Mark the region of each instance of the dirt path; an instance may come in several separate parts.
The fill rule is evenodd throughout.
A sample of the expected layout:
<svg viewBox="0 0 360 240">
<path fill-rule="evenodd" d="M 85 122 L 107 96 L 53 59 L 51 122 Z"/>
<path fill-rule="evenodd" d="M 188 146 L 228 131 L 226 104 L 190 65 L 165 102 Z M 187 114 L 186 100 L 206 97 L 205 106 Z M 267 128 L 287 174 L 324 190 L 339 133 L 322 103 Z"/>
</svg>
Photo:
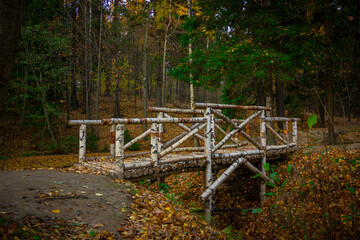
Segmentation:
<svg viewBox="0 0 360 240">
<path fill-rule="evenodd" d="M 1 213 L 20 221 L 30 215 L 34 215 L 46 221 L 51 221 L 55 219 L 62 219 L 76 223 L 83 223 L 87 225 L 87 229 L 94 228 L 101 231 L 106 230 L 116 234 L 120 224 L 125 223 L 125 219 L 131 200 L 131 196 L 126 193 L 125 186 L 110 182 L 108 177 L 101 175 L 96 175 L 67 173 L 50 170 L 22 170 L 20 171 L 10 171 L 0 172 L 0 203 Z M 59 213 L 54 213 L 53 210 L 59 210 Z"/>
</svg>

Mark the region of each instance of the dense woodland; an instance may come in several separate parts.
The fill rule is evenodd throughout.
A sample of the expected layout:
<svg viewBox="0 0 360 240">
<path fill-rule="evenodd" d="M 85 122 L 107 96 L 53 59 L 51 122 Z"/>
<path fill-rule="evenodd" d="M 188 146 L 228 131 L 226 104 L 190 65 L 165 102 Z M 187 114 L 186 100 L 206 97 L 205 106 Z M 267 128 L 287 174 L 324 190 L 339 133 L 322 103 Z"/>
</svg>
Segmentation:
<svg viewBox="0 0 360 240">
<path fill-rule="evenodd" d="M 124 115 L 119 109 L 121 98 L 135 99 L 134 105 L 143 105 L 143 116 L 147 116 L 146 108 L 150 100 L 158 106 L 164 106 L 168 103 L 189 105 L 192 101 L 205 102 L 219 102 L 246 105 L 267 105 L 272 107 L 274 116 L 301 116 L 306 112 L 318 113 L 321 126 L 329 128 L 329 143 L 335 143 L 334 116 L 359 118 L 360 111 L 358 98 L 360 93 L 358 39 L 359 1 L 237 1 L 170 0 L 160 1 L 81 0 L 77 1 L 59 0 L 16 1 L 7 1 L 2 10 L 3 28 L 12 30 L 2 36 L 2 86 L 1 103 L 4 109 L 17 112 L 23 121 L 29 121 L 33 124 L 40 122 L 45 124 L 52 142 L 57 142 L 54 126 L 55 119 L 66 114 L 70 118 L 71 110 L 81 109 L 88 119 L 99 119 L 99 96 L 111 96 L 115 104 L 112 116 L 117 117 Z"/>
<path fill-rule="evenodd" d="M 160 193 L 154 193 L 157 185 L 149 181 L 134 183 L 117 180 L 132 197 L 133 205 L 128 209 L 121 208 L 121 212 L 127 212 L 127 225 L 119 227 L 118 232 L 125 238 L 154 239 L 160 238 L 219 239 L 360 239 L 360 158 L 359 151 L 348 149 L 343 144 L 332 150 L 327 144 L 344 143 L 359 143 L 360 91 L 359 60 L 359 22 L 360 0 L 258 0 L 254 1 L 226 0 L 0 0 L 0 150 L 1 170 L 52 168 L 62 171 L 85 174 L 97 172 L 77 166 L 78 155 L 54 155 L 54 153 L 72 153 L 78 150 L 78 130 L 66 125 L 68 119 L 100 119 L 104 117 L 147 117 L 147 106 L 160 106 L 190 108 L 192 102 L 209 102 L 233 104 L 271 106 L 273 116 L 300 117 L 299 129 L 303 136 L 309 137 L 311 127 L 327 128 L 327 141 L 316 147 L 307 145 L 281 162 L 272 162 L 266 171 L 275 184 L 268 186 L 265 203 L 258 203 L 257 175 L 240 170 L 217 191 L 216 207 L 227 211 L 214 214 L 212 228 L 189 211 L 201 215 L 203 202 L 198 197 L 203 190 L 203 172 L 176 174 L 165 179 Z M 41 219 L 19 222 L 7 221 L 8 213 L 3 210 L 0 215 L 0 233 L 8 239 L 33 238 L 78 239 L 110 239 L 111 233 L 85 230 L 85 225 L 63 224 L 59 209 L 54 209 L 55 218 L 48 223 Z M 90 126 L 87 141 L 88 150 L 95 152 L 108 152 L 109 145 L 96 146 L 102 132 Z M 306 123 L 309 115 L 317 114 L 315 121 L 307 128 Z M 348 132 L 339 133 L 339 118 Z M 231 117 L 240 117 L 229 111 L 224 113 Z M 344 137 L 351 136 L 351 141 L 343 141 Z M 125 141 L 132 138 L 127 131 Z M 315 144 L 310 141 L 306 138 L 306 144 Z"/>
</svg>

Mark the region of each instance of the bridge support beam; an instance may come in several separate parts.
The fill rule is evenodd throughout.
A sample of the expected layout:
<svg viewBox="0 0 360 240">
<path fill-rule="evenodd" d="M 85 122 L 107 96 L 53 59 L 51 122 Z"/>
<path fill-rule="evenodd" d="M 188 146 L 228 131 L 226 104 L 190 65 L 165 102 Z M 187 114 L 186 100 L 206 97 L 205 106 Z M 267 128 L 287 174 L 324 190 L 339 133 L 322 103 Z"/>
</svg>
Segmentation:
<svg viewBox="0 0 360 240">
<path fill-rule="evenodd" d="M 206 140 L 205 143 L 205 147 L 206 163 L 204 175 L 204 189 L 206 189 L 210 187 L 212 183 L 212 154 L 211 150 L 213 143 L 213 134 L 214 128 L 213 130 L 214 122 L 213 124 L 214 119 L 210 108 L 207 108 L 205 114 L 206 120 L 207 118 L 205 133 Z M 212 213 L 212 196 L 209 196 L 204 202 L 204 210 L 205 220 L 209 223 L 211 223 Z"/>
<path fill-rule="evenodd" d="M 267 154 L 266 133 L 266 123 L 265 119 L 266 115 L 264 109 L 261 114 L 260 121 L 260 136 L 261 146 L 264 152 L 263 158 L 262 158 L 260 167 L 262 174 L 266 175 L 265 165 L 266 163 L 267 158 Z M 260 202 L 264 202 L 266 198 L 265 193 L 266 195 L 266 181 L 262 179 L 261 178 L 260 187 Z"/>
<path fill-rule="evenodd" d="M 81 163 L 85 161 L 86 155 L 86 124 L 82 124 L 80 125 L 79 136 L 79 163 Z"/>
<path fill-rule="evenodd" d="M 116 162 L 115 173 L 116 174 L 118 178 L 122 179 L 126 178 L 124 176 L 124 124 L 117 124 L 115 128 L 115 158 Z"/>
<path fill-rule="evenodd" d="M 115 131 L 116 127 L 115 125 L 111 125 L 110 130 L 110 154 L 113 159 L 115 159 Z"/>
</svg>

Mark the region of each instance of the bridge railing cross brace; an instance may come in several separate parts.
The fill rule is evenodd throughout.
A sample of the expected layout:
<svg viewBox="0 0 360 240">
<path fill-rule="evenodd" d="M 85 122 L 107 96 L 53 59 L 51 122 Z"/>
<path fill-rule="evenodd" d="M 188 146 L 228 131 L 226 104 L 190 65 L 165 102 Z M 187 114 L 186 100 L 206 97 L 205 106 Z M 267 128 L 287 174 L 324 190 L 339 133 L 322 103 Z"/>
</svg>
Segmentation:
<svg viewBox="0 0 360 240">
<path fill-rule="evenodd" d="M 264 113 L 272 108 L 257 106 L 247 106 L 203 103 L 194 103 L 194 109 L 150 108 L 148 110 L 157 113 L 157 118 L 117 118 L 98 120 L 70 120 L 68 125 L 80 125 L 79 134 L 79 162 L 81 163 L 95 158 L 86 158 L 86 131 L 87 125 L 110 125 L 110 156 L 106 157 L 115 159 L 115 174 L 121 179 L 137 179 L 141 176 L 151 178 L 155 176 L 166 176 L 169 168 L 178 165 L 183 169 L 177 169 L 181 172 L 187 169 L 204 170 L 205 175 L 204 180 L 205 191 L 200 196 L 204 201 L 205 218 L 210 222 L 212 209 L 212 197 L 217 189 L 236 168 L 243 165 L 253 172 L 259 175 L 262 180 L 260 188 L 261 201 L 265 201 L 266 181 L 272 181 L 266 176 L 265 166 L 268 156 L 275 151 L 279 151 L 293 149 L 297 144 L 297 118 L 266 117 Z M 129 142 L 125 144 L 124 139 L 125 127 L 129 124 L 141 124 L 148 123 L 152 126 Z M 143 139 L 150 134 L 150 151 L 138 153 L 125 154 L 125 150 L 135 143 Z M 231 119 L 222 113 L 220 109 L 248 110 L 257 111 L 244 120 Z M 181 134 L 165 142 L 164 134 L 165 124 L 174 124 L 184 130 Z M 257 118 L 259 119 L 260 143 L 246 131 L 244 131 L 244 127 Z M 150 156 L 149 161 L 131 164 L 125 164 L 125 157 Z M 224 149 L 239 147 L 247 143 L 253 145 L 257 150 L 238 151 L 228 153 Z M 213 170 L 222 164 L 230 165 L 227 170 L 214 181 L 213 176 Z M 179 147 L 184 143 L 194 137 L 203 142 L 203 146 L 187 147 Z M 267 130 L 269 130 L 282 145 L 267 146 Z M 284 122 L 283 137 L 267 123 L 272 122 Z M 168 158 L 169 153 L 186 151 L 197 152 L 197 155 L 177 155 L 174 159 Z M 173 114 L 201 114 L 202 117 L 181 118 L 169 116 Z M 256 168 L 250 161 L 252 157 L 261 159 L 260 169 Z M 228 133 L 217 124 L 226 123 L 234 129 Z M 220 140 L 215 139 L 216 128 L 224 137 Z M 289 137 L 289 122 L 292 122 L 292 138 Z M 238 133 L 247 141 L 239 142 Z M 204 135 L 199 131 L 204 128 Z M 226 145 L 229 140 L 234 143 Z M 186 124 L 194 124 L 189 126 Z"/>
</svg>

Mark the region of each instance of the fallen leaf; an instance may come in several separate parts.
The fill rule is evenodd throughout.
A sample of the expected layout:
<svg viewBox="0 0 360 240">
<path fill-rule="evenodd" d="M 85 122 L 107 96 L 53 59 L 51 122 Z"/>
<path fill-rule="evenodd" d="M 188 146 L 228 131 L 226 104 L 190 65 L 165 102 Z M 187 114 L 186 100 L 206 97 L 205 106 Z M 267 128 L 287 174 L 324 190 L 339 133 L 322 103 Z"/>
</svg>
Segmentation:
<svg viewBox="0 0 360 240">
<path fill-rule="evenodd" d="M 53 213 L 58 214 L 60 213 L 60 210 L 58 209 L 56 209 L 52 211 Z"/>
<path fill-rule="evenodd" d="M 98 224 L 94 225 L 94 228 L 99 228 L 104 227 L 104 224 L 100 223 L 96 223 Z"/>
<path fill-rule="evenodd" d="M 65 210 L 66 212 L 70 212 L 73 211 L 73 208 L 66 208 Z"/>
<path fill-rule="evenodd" d="M 95 193 L 97 194 L 95 195 L 100 197 L 104 195 L 100 193 Z"/>
</svg>

